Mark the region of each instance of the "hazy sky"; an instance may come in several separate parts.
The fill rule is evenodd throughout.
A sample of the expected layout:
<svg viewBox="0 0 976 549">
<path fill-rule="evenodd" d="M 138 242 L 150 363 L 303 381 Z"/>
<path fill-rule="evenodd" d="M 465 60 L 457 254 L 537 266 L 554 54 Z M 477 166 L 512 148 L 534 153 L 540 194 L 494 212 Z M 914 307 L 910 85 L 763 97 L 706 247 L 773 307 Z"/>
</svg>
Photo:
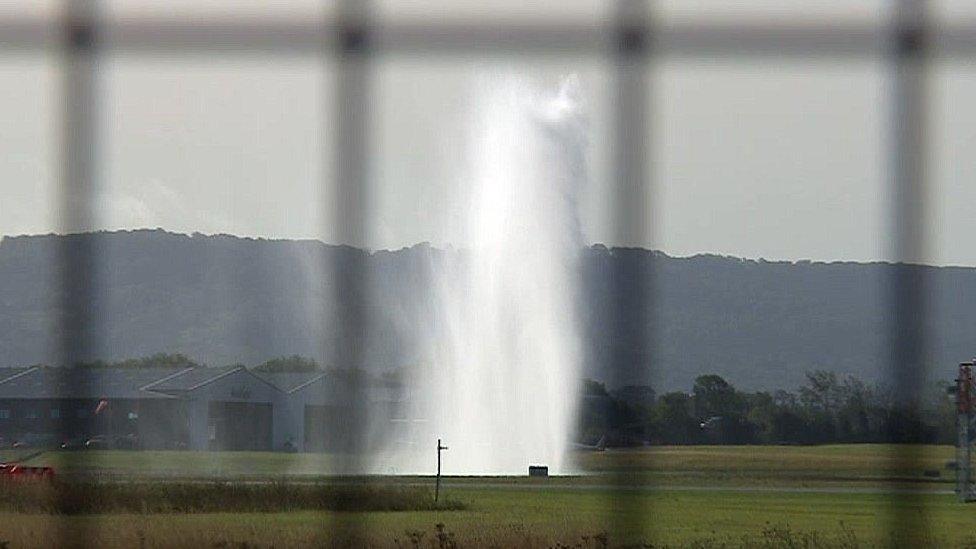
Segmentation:
<svg viewBox="0 0 976 549">
<path fill-rule="evenodd" d="M 871 260 L 889 257 L 885 152 L 890 74 L 882 63 L 869 61 L 682 60 L 660 59 L 650 70 L 652 155 L 647 160 L 653 182 L 651 231 L 644 244 L 679 256 L 707 252 L 774 259 Z M 100 169 L 98 228 L 160 227 L 181 232 L 223 232 L 255 236 L 335 240 L 330 225 L 333 65 L 315 57 L 148 57 L 115 53 L 104 58 L 99 68 Z M 369 213 L 370 247 L 395 248 L 419 242 L 454 243 L 451 220 L 462 214 L 452 198 L 465 181 L 470 111 L 478 108 L 475 90 L 486 74 L 515 73 L 553 87 L 564 74 L 580 75 L 591 123 L 590 180 L 581 201 L 583 227 L 588 241 L 612 243 L 609 95 L 613 72 L 598 58 L 537 59 L 412 58 L 399 56 L 380 59 L 374 66 L 374 103 L 370 163 L 374 200 Z M 57 59 L 27 54 L 0 55 L 0 234 L 43 233 L 62 229 L 57 198 L 59 85 Z M 976 63 L 942 62 L 932 67 L 929 258 L 932 263 L 976 265 L 976 246 L 970 245 L 972 205 L 976 203 Z M 774 19 L 850 17 L 879 22 L 885 17 L 885 2 L 696 2 L 675 0 L 660 7 L 663 20 L 706 18 Z M 377 2 L 379 16 L 389 20 L 416 17 L 549 17 L 558 4 L 561 17 L 592 20 L 606 15 L 606 3 L 584 0 L 549 2 Z M 155 14 L 234 17 L 307 16 L 321 13 L 319 2 L 154 2 L 106 2 L 113 17 L 142 17 Z M 965 19 L 968 2 L 940 4 L 941 18 Z M 0 17 L 24 7 L 0 3 Z M 42 15 L 50 9 L 39 2 L 30 8 Z"/>
</svg>

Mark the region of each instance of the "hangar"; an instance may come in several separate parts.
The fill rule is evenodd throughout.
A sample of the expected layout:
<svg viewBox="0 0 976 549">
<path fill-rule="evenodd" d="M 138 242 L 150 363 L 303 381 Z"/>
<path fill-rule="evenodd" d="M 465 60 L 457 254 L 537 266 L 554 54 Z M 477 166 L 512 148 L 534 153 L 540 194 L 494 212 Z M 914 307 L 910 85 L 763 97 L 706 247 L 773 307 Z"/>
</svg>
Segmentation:
<svg viewBox="0 0 976 549">
<path fill-rule="evenodd" d="M 366 382 L 355 376 L 319 372 L 306 374 L 274 374 L 267 376 L 268 380 L 283 391 L 285 397 L 279 416 L 281 425 L 285 426 L 282 442 L 291 445 L 296 451 L 319 452 L 354 448 L 363 449 L 372 449 L 383 442 L 393 420 L 399 413 L 401 406 L 399 402 L 402 397 L 396 386 L 377 382 Z M 369 406 L 360 406 L 365 401 Z"/>
<path fill-rule="evenodd" d="M 80 368 L 57 368 L 40 366 L 29 368 L 0 368 L 0 436 L 4 445 L 16 443 L 32 446 L 92 446 L 153 449 L 236 450 L 285 450 L 312 451 L 335 450 L 349 444 L 348 431 L 351 409 L 365 409 L 382 423 L 392 416 L 396 393 L 391 388 L 368 383 L 365 390 L 355 390 L 344 377 L 321 372 L 286 374 L 259 374 L 243 366 L 224 367 Z M 354 399 L 369 406 L 355 406 Z"/>
</svg>

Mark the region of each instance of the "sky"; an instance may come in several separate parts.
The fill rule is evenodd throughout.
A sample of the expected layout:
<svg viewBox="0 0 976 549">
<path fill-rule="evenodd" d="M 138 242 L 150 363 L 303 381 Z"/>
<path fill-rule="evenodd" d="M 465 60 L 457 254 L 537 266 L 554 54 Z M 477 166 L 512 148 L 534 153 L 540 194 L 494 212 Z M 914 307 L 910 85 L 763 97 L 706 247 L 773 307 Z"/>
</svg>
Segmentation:
<svg viewBox="0 0 976 549">
<path fill-rule="evenodd" d="M 659 59 L 649 66 L 649 229 L 640 245 L 676 255 L 715 253 L 754 258 L 870 261 L 891 258 L 887 157 L 891 71 L 875 60 Z M 229 233 L 245 236 L 337 240 L 332 212 L 335 64 L 313 56 L 151 56 L 112 51 L 98 63 L 97 216 L 93 229 L 160 228 L 182 232 Z M 464 213 L 453 198 L 467 181 L 471 111 L 477 110 L 478 85 L 493 74 L 514 74 L 553 89 L 566 74 L 579 75 L 590 124 L 589 178 L 580 200 L 582 228 L 588 242 L 615 245 L 611 156 L 612 68 L 599 58 L 475 57 L 464 58 L 389 56 L 373 63 L 369 163 L 372 198 L 367 214 L 367 247 L 393 249 L 426 241 L 443 246 L 457 244 L 456 221 Z M 58 193 L 60 87 L 58 58 L 34 53 L 0 53 L 0 235 L 67 231 Z M 976 107 L 976 62 L 939 60 L 930 71 L 927 263 L 976 265 L 976 246 L 970 245 L 970 205 L 976 204 Z M 726 2 L 675 0 L 659 4 L 660 21 L 840 19 L 880 23 L 888 16 L 887 2 L 781 1 Z M 552 17 L 557 6 L 563 20 L 592 21 L 607 17 L 606 3 L 593 0 L 405 2 L 388 0 L 375 3 L 381 21 L 467 19 L 506 21 Z M 319 2 L 271 2 L 218 0 L 212 2 L 130 0 L 104 3 L 108 18 L 175 17 L 300 18 L 325 14 Z M 939 20 L 976 20 L 976 13 L 966 1 L 936 3 Z M 54 4 L 0 1 L 0 17 L 28 10 L 40 18 L 54 12 Z"/>
</svg>

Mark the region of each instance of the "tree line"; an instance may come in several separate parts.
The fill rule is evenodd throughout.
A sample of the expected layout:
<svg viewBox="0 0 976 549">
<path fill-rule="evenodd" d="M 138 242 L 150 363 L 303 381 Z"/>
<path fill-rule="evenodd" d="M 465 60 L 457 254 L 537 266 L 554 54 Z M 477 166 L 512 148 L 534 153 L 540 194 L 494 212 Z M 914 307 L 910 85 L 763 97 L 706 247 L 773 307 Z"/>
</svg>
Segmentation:
<svg viewBox="0 0 976 549">
<path fill-rule="evenodd" d="M 583 381 L 579 425 L 579 440 L 591 444 L 603 438 L 610 446 L 635 446 L 649 444 L 814 444 L 837 443 L 930 443 L 953 444 L 955 436 L 955 415 L 953 403 L 944 383 L 926 387 L 919 402 L 913 405 L 898 401 L 891 389 L 881 385 L 869 385 L 853 376 L 824 371 L 807 372 L 805 381 L 796 391 L 752 392 L 740 391 L 719 375 L 710 374 L 697 377 L 690 392 L 669 392 L 658 396 L 649 386 L 627 386 L 609 391 L 603 383 L 588 379 Z"/>
<path fill-rule="evenodd" d="M 673 391 L 659 395 L 648 385 L 630 385 L 611 390 L 603 383 L 590 379 L 582 380 L 577 439 L 592 445 L 602 439 L 610 446 L 636 446 L 648 444 L 815 444 L 838 443 L 928 443 L 953 444 L 955 439 L 955 407 L 944 382 L 924 388 L 920 401 L 915 405 L 899 402 L 890 388 L 880 384 L 868 384 L 854 376 L 825 371 L 805 373 L 805 382 L 794 391 L 783 390 L 750 392 L 739 390 L 721 376 L 713 374 L 697 376 L 689 392 Z M 273 358 L 251 368 L 254 372 L 271 374 L 326 372 L 349 381 L 371 380 L 389 385 L 408 383 L 401 368 L 374 377 L 360 371 L 325 367 L 309 357 L 293 355 Z M 181 354 L 159 354 L 113 362 L 98 360 L 74 365 L 91 368 L 206 367 L 193 359 Z"/>
<path fill-rule="evenodd" d="M 180 353 L 157 353 L 152 355 L 115 361 L 108 361 L 100 359 L 89 361 L 74 362 L 73 367 L 94 369 L 105 368 L 196 368 L 208 366 Z M 264 373 L 310 373 L 328 370 L 313 359 L 298 355 L 291 355 L 272 358 L 260 364 L 250 367 L 254 371 Z"/>
</svg>

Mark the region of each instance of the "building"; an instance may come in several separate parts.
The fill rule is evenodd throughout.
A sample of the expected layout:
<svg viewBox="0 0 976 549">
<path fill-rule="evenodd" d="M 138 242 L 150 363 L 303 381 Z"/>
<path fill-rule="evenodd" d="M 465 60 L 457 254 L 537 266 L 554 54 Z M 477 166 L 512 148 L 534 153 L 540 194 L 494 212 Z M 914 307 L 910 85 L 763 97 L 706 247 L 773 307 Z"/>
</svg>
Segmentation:
<svg viewBox="0 0 976 549">
<path fill-rule="evenodd" d="M 319 373 L 314 375 L 298 374 L 275 374 L 268 376 L 270 382 L 281 388 L 285 395 L 280 423 L 294 430 L 284 432 L 286 442 L 292 443 L 297 451 L 334 451 L 348 449 L 371 450 L 384 443 L 392 430 L 392 423 L 402 410 L 400 393 L 395 387 L 374 382 L 367 382 L 354 376 Z M 367 402 L 368 406 L 360 406 L 361 402 Z"/>
<path fill-rule="evenodd" d="M 394 390 L 372 382 L 360 383 L 324 372 L 276 374 L 258 374 L 241 365 L 222 368 L 62 368 L 40 367 L 0 370 L 0 436 L 4 445 L 18 443 L 33 446 L 100 446 L 118 448 L 218 450 L 273 450 L 316 451 L 358 447 L 378 439 L 397 408 Z"/>
</svg>

